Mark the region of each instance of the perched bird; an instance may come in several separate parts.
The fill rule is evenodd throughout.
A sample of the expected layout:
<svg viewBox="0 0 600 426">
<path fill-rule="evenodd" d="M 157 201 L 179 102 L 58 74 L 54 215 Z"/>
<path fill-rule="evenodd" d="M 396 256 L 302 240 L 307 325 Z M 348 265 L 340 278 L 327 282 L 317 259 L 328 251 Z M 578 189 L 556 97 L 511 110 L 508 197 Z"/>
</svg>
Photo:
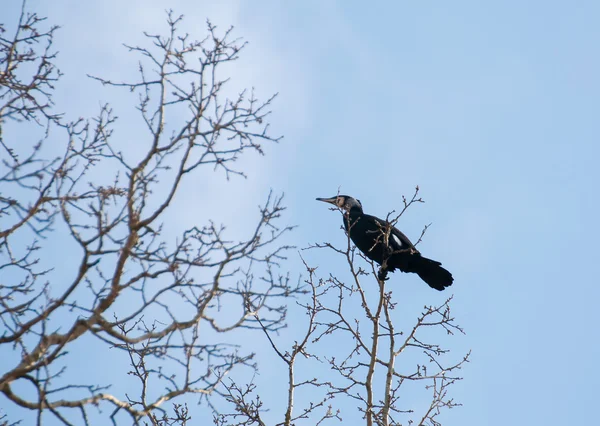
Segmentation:
<svg viewBox="0 0 600 426">
<path fill-rule="evenodd" d="M 441 267 L 441 263 L 424 257 L 420 253 L 404 234 L 386 221 L 370 215 L 364 214 L 360 201 L 349 196 L 339 195 L 331 198 L 317 198 L 317 200 L 335 205 L 344 212 L 344 225 L 356 247 L 370 259 L 381 265 L 380 278 L 385 276 L 387 272 L 399 269 L 403 272 L 410 272 L 415 273 L 432 288 L 441 291 L 452 284 L 453 278 L 450 272 Z"/>
</svg>

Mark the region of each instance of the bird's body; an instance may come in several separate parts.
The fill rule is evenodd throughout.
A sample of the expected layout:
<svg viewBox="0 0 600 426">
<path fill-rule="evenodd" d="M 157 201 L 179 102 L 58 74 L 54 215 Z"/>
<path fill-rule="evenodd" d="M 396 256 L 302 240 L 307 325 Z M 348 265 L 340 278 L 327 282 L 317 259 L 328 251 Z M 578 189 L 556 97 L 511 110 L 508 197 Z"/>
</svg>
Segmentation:
<svg viewBox="0 0 600 426">
<path fill-rule="evenodd" d="M 382 266 L 382 272 L 392 272 L 398 269 L 404 272 L 416 273 L 431 287 L 441 291 L 452 284 L 453 278 L 449 271 L 441 267 L 441 263 L 424 257 L 420 253 L 404 234 L 385 220 L 364 213 L 360 202 L 354 198 L 342 195 L 326 199 L 318 198 L 317 200 L 327 202 L 335 205 L 344 211 L 344 224 L 345 228 L 356 247 L 370 259 Z"/>
</svg>

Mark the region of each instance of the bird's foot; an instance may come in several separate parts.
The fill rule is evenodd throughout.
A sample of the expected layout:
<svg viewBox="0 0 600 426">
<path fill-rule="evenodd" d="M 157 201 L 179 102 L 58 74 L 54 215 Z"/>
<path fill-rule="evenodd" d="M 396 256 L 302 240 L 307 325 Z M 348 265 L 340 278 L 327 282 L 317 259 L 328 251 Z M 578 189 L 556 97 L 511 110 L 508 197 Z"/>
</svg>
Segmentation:
<svg viewBox="0 0 600 426">
<path fill-rule="evenodd" d="M 387 270 L 383 268 L 380 268 L 378 272 L 377 276 L 380 281 L 386 281 L 390 278 L 387 275 Z"/>
</svg>

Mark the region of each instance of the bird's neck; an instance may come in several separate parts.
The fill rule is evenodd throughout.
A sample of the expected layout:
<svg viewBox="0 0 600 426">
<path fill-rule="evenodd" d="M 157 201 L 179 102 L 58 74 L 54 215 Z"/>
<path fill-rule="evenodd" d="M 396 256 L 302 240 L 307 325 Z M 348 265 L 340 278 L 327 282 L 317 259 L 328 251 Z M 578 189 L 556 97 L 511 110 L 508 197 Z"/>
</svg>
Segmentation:
<svg viewBox="0 0 600 426">
<path fill-rule="evenodd" d="M 344 212 L 344 225 L 346 229 L 347 231 L 351 225 L 353 227 L 357 220 L 359 220 L 362 215 L 363 217 L 363 210 L 358 207 L 352 207 L 348 212 Z"/>
<path fill-rule="evenodd" d="M 357 218 L 363 215 L 363 212 L 361 208 L 357 206 L 355 206 L 351 208 L 348 213 L 349 217 L 353 218 Z"/>
</svg>

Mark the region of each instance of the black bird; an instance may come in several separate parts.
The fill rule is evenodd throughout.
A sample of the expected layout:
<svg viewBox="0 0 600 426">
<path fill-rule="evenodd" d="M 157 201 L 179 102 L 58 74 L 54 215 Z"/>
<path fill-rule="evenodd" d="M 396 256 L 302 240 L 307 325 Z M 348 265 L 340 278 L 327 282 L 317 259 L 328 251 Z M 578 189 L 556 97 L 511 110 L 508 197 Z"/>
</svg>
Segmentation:
<svg viewBox="0 0 600 426">
<path fill-rule="evenodd" d="M 452 284 L 453 278 L 450 272 L 441 267 L 441 263 L 424 257 L 420 253 L 405 235 L 386 221 L 370 215 L 364 214 L 360 201 L 349 196 L 340 195 L 330 198 L 317 198 L 317 200 L 332 204 L 344 211 L 344 225 L 356 247 L 370 259 L 381 265 L 380 278 L 385 277 L 387 272 L 399 269 L 403 272 L 417 273 L 431 288 L 441 291 Z"/>
</svg>

